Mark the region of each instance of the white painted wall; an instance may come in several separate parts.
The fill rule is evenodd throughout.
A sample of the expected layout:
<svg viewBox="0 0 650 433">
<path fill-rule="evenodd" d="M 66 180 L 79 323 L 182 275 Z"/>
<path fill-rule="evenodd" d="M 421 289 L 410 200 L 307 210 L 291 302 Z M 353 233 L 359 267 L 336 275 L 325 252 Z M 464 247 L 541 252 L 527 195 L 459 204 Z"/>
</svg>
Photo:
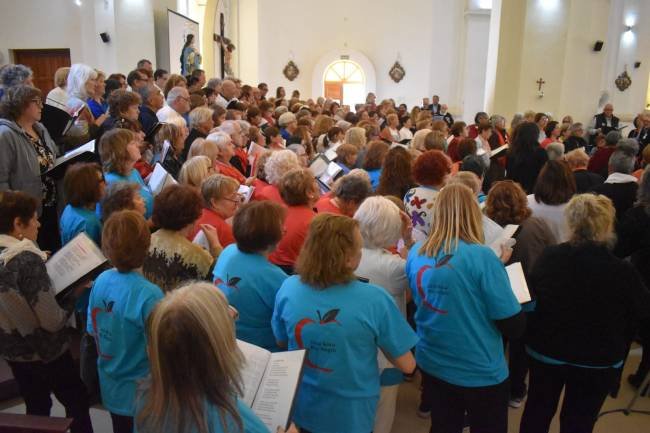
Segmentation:
<svg viewBox="0 0 650 433">
<path fill-rule="evenodd" d="M 153 12 L 153 0 L 82 0 L 81 6 L 77 6 L 73 0 L 46 0 L 10 1 L 4 0 L 0 17 L 0 27 L 2 34 L 0 41 L 0 65 L 12 61 L 8 51 L 15 49 L 69 48 L 72 63 L 83 62 L 109 73 L 120 71 L 127 72 L 134 68 L 138 60 L 142 58 L 156 59 Z M 103 43 L 98 34 L 102 32 L 108 32 L 112 40 L 107 44 Z"/>
<path fill-rule="evenodd" d="M 312 93 L 312 78 L 315 66 L 323 56 L 332 51 L 350 49 L 359 51 L 369 58 L 376 68 L 376 92 L 379 99 L 393 97 L 397 103 L 420 104 L 423 97 L 438 93 L 454 112 L 461 108 L 461 95 L 463 87 L 458 84 L 459 49 L 462 42 L 458 29 L 462 28 L 464 1 L 428 0 L 405 0 L 398 3 L 377 2 L 370 0 L 332 0 L 327 2 L 295 0 L 239 0 L 239 33 L 241 50 L 239 54 L 240 75 L 266 81 L 274 92 L 276 86 L 284 86 L 289 94 L 295 88 L 306 96 L 320 96 Z M 398 58 L 407 72 L 401 83 L 393 83 L 387 72 Z M 291 83 L 282 74 L 282 70 L 292 55 L 300 70 L 300 75 Z M 257 39 L 257 48 L 247 52 L 245 48 L 254 46 Z"/>
</svg>

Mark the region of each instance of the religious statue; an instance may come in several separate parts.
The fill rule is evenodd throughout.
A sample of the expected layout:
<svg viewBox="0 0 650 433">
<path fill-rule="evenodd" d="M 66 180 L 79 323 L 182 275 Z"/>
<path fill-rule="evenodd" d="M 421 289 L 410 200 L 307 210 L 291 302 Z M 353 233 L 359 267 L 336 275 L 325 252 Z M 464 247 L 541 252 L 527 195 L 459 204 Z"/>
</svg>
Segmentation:
<svg viewBox="0 0 650 433">
<path fill-rule="evenodd" d="M 220 45 L 222 56 L 223 68 L 223 72 L 225 76 L 233 76 L 232 66 L 231 68 L 232 53 L 235 49 L 234 45 L 229 38 L 217 34 L 213 34 L 213 39 L 216 43 Z"/>
<path fill-rule="evenodd" d="M 180 59 L 181 65 L 181 75 L 186 76 L 192 74 L 193 70 L 200 69 L 200 67 L 202 60 L 201 54 L 198 51 L 194 46 L 194 34 L 187 34 L 185 42 L 181 55 Z"/>
</svg>

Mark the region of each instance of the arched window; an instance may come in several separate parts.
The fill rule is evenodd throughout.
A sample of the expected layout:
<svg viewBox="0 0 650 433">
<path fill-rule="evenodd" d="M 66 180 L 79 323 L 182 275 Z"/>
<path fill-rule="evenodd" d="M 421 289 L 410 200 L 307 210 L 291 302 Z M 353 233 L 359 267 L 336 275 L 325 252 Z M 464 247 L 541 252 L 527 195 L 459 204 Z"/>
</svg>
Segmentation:
<svg viewBox="0 0 650 433">
<path fill-rule="evenodd" d="M 325 97 L 337 101 L 342 104 L 351 106 L 353 108 L 355 104 L 365 102 L 366 90 L 366 78 L 363 70 L 359 64 L 349 60 L 337 60 L 329 65 L 325 71 L 323 79 L 324 91 L 323 93 Z"/>
</svg>

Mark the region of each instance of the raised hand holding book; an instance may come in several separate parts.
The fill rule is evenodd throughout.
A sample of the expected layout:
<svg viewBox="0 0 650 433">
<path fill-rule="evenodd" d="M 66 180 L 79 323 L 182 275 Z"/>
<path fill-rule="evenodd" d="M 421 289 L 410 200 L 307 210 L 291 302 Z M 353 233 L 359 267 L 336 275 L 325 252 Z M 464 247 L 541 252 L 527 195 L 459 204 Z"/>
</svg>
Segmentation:
<svg viewBox="0 0 650 433">
<path fill-rule="evenodd" d="M 64 290 L 91 273 L 107 262 L 106 258 L 98 247 L 86 234 L 82 232 L 65 245 L 62 249 L 55 253 L 46 263 L 46 268 L 56 294 Z"/>
</svg>

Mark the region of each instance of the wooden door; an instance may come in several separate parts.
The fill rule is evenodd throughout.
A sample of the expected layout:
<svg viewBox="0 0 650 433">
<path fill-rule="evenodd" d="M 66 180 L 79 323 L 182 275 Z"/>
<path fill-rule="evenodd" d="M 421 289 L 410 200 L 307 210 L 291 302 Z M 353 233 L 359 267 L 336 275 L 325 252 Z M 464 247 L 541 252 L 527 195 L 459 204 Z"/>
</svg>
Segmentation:
<svg viewBox="0 0 650 433">
<path fill-rule="evenodd" d="M 334 100 L 338 100 L 340 103 L 343 99 L 343 83 L 341 82 L 326 81 L 324 84 L 324 97 Z"/>
<path fill-rule="evenodd" d="M 41 90 L 44 98 L 50 90 L 55 87 L 54 80 L 54 74 L 59 67 L 71 66 L 70 53 L 70 49 L 42 49 L 26 50 L 19 49 L 13 50 L 14 58 L 14 63 L 29 66 L 32 70 L 34 75 L 33 78 L 34 86 Z"/>
</svg>

